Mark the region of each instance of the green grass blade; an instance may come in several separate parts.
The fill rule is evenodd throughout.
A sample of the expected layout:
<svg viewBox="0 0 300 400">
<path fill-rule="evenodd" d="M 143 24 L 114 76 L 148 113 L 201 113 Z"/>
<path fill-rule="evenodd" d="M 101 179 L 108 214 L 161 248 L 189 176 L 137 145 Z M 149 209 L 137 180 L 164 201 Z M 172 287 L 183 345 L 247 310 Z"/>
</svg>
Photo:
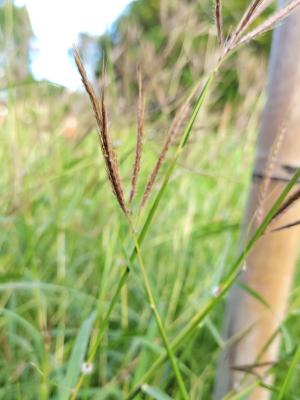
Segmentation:
<svg viewBox="0 0 300 400">
<path fill-rule="evenodd" d="M 281 399 L 288 398 L 286 396 L 289 388 L 292 377 L 293 374 L 297 366 L 297 365 L 300 361 L 300 345 L 299 345 L 296 351 L 290 366 L 288 370 L 287 374 L 282 386 L 281 385 L 280 391 L 278 395 L 278 400 L 283 400 Z"/>
<path fill-rule="evenodd" d="M 59 396 L 59 400 L 66 400 L 70 398 L 70 393 L 74 388 L 79 377 L 82 366 L 85 356 L 88 344 L 96 314 L 93 312 L 83 323 L 78 333 L 71 355 L 70 359 L 68 363 L 66 374 L 62 382 L 61 390 Z"/>
<path fill-rule="evenodd" d="M 240 282 L 239 281 L 238 285 L 241 289 L 248 293 L 249 295 L 255 299 L 260 303 L 270 310 L 271 310 L 271 308 L 267 301 L 256 291 L 248 286 Z"/>
<path fill-rule="evenodd" d="M 35 349 L 34 353 L 40 361 L 42 358 L 42 356 L 44 352 L 44 341 L 43 337 L 37 328 L 35 327 L 29 322 L 18 314 L 11 310 L 4 308 L 0 310 L 0 314 L 4 315 L 5 319 L 10 320 L 12 320 L 20 326 L 26 332 L 33 343 L 35 347 Z"/>
<path fill-rule="evenodd" d="M 129 218 L 129 224 L 131 225 L 132 231 L 131 230 L 133 240 L 135 244 L 136 252 L 139 264 L 143 279 L 143 282 L 149 305 L 152 311 L 156 321 L 166 352 L 172 366 L 181 395 L 183 399 L 188 400 L 189 396 L 182 377 L 181 373 L 177 364 L 177 361 L 169 340 L 166 333 L 162 320 L 159 313 L 150 284 L 144 263 L 139 244 L 132 225 Z"/>
<path fill-rule="evenodd" d="M 240 390 L 239 392 L 232 395 L 225 396 L 223 400 L 246 400 L 251 393 L 256 387 L 260 386 L 260 381 L 257 380 L 248 386 L 245 387 Z"/>
<path fill-rule="evenodd" d="M 171 400 L 171 397 L 170 397 L 157 388 L 146 384 L 142 386 L 142 392 L 146 394 L 151 398 L 157 400 Z"/>
<path fill-rule="evenodd" d="M 101 327 L 96 341 L 89 354 L 88 361 L 91 362 L 94 358 L 103 338 L 104 334 L 109 322 L 110 316 L 116 304 L 120 294 L 122 288 L 127 279 L 128 275 L 130 271 L 128 267 L 126 267 L 123 271 L 116 290 L 113 295 L 113 297 L 109 305 L 109 307 L 101 324 Z"/>
<path fill-rule="evenodd" d="M 92 363 L 96 354 L 96 353 L 100 346 L 105 332 L 108 325 L 111 314 L 117 302 L 120 295 L 121 290 L 127 280 L 130 270 L 127 266 L 122 273 L 116 289 L 114 293 L 108 309 L 101 324 L 101 327 L 95 342 L 89 351 L 88 358 L 88 363 Z M 75 384 L 76 387 L 74 392 L 76 397 L 76 394 L 79 390 L 84 381 L 84 377 L 83 373 L 78 381 L 79 375 L 78 373 Z M 95 314 L 94 319 L 98 318 L 97 312 Z"/>
</svg>

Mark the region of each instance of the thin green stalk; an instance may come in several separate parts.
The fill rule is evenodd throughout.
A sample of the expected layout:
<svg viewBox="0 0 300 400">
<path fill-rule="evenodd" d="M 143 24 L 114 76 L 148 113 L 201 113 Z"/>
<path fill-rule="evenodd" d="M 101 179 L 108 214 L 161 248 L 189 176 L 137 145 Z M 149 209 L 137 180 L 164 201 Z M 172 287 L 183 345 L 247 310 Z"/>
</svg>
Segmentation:
<svg viewBox="0 0 300 400">
<path fill-rule="evenodd" d="M 283 190 L 265 217 L 261 225 L 257 228 L 249 242 L 247 244 L 245 248 L 237 259 L 233 264 L 226 276 L 221 283 L 218 289 L 218 294 L 207 302 L 194 316 L 187 324 L 185 328 L 175 337 L 171 344 L 172 350 L 175 351 L 191 336 L 200 323 L 206 316 L 223 298 L 226 293 L 235 281 L 239 273 L 240 267 L 250 252 L 256 242 L 264 233 L 269 224 L 289 193 L 300 177 L 300 167 L 296 172 L 293 177 Z M 132 399 L 140 392 L 142 384 L 150 379 L 150 378 L 165 361 L 166 359 L 166 354 L 163 354 L 156 360 L 148 371 L 141 380 L 141 383 L 137 385 L 129 395 L 127 399 Z"/>
<path fill-rule="evenodd" d="M 282 400 L 282 399 L 286 398 L 286 394 L 291 381 L 292 375 L 296 367 L 300 360 L 300 345 L 299 345 L 296 351 L 290 366 L 289 368 L 285 379 L 283 385 L 282 385 L 278 396 L 278 400 Z"/>
<path fill-rule="evenodd" d="M 130 219 L 128 218 L 131 230 L 131 235 L 134 242 L 138 261 L 142 275 L 143 279 L 144 286 L 146 293 L 149 305 L 153 313 L 165 347 L 167 356 L 169 357 L 180 391 L 183 399 L 189 400 L 189 396 L 186 388 L 181 374 L 177 364 L 176 358 L 173 352 L 163 324 L 159 313 L 157 307 L 152 291 L 151 286 L 147 274 L 140 247 Z"/>
<path fill-rule="evenodd" d="M 96 354 L 96 353 L 100 346 L 106 329 L 108 325 L 111 314 L 116 304 L 120 294 L 122 288 L 127 280 L 130 270 L 127 266 L 123 271 L 117 287 L 115 293 L 114 293 L 108 309 L 102 322 L 100 330 L 96 340 L 92 348 L 90 349 L 88 359 L 88 363 L 92 363 Z M 72 400 L 76 398 L 77 394 L 81 387 L 85 379 L 85 375 L 81 374 L 78 382 L 72 394 Z M 98 312 L 95 319 L 99 318 L 99 307 Z"/>
<path fill-rule="evenodd" d="M 274 393 L 272 394 L 278 395 L 280 391 L 278 388 L 273 385 L 270 385 L 263 382 L 260 382 L 260 386 L 263 388 L 267 389 L 268 391 Z M 289 393 L 289 400 L 299 400 L 299 398 L 298 396 L 291 393 Z"/>
<path fill-rule="evenodd" d="M 241 390 L 237 393 L 229 393 L 225 396 L 223 400 L 236 400 L 243 399 L 248 395 L 256 388 L 259 386 L 260 386 L 260 380 L 256 380 L 249 385 L 245 387 L 241 388 Z"/>
<path fill-rule="evenodd" d="M 98 334 L 97 339 L 89 353 L 88 360 L 88 362 L 92 362 L 95 356 L 97 351 L 101 344 L 104 334 L 109 322 L 110 316 L 116 304 L 119 297 L 119 295 L 123 286 L 126 281 L 130 271 L 129 267 L 126 267 L 123 271 L 117 287 L 109 306 L 109 307 L 105 316 L 101 324 L 101 326 Z M 99 316 L 97 314 L 96 318 Z"/>
</svg>

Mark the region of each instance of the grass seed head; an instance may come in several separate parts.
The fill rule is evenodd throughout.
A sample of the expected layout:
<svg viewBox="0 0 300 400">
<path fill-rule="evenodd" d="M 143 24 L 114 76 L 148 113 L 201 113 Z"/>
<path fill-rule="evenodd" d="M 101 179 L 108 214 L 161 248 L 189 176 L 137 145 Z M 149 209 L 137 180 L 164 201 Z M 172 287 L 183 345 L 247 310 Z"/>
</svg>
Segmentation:
<svg viewBox="0 0 300 400">
<path fill-rule="evenodd" d="M 104 89 L 102 90 L 101 101 L 99 102 L 94 90 L 88 79 L 78 51 L 74 48 L 74 58 L 84 86 L 86 91 L 88 94 L 93 108 L 98 128 L 100 144 L 105 163 L 108 178 L 111 184 L 112 190 L 121 208 L 125 214 L 128 214 L 128 210 L 125 202 L 123 189 L 119 173 L 119 169 L 117 157 L 112 145 L 108 130 L 107 114 L 105 104 Z"/>
</svg>

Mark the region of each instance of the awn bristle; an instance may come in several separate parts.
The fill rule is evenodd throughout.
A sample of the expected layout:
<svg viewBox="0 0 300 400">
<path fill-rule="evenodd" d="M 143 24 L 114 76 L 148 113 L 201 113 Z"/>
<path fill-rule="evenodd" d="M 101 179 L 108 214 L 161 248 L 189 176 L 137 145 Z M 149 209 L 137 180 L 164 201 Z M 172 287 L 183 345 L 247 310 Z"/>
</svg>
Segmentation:
<svg viewBox="0 0 300 400">
<path fill-rule="evenodd" d="M 144 129 L 144 96 L 142 80 L 142 73 L 139 67 L 139 75 L 138 79 L 139 87 L 139 94 L 137 110 L 137 137 L 135 154 L 135 158 L 132 175 L 131 184 L 131 190 L 129 200 L 129 202 L 133 202 L 132 201 L 136 192 L 137 183 L 140 170 L 141 163 L 141 159 L 143 147 Z"/>
<path fill-rule="evenodd" d="M 275 24 L 281 21 L 295 10 L 300 4 L 300 0 L 292 0 L 291 2 L 278 11 L 276 12 L 271 16 L 263 23 L 245 35 L 238 41 L 237 45 L 241 45 L 246 43 L 252 40 L 258 36 L 268 31 L 273 28 Z"/>
<path fill-rule="evenodd" d="M 102 90 L 101 100 L 100 103 L 91 84 L 88 79 L 78 51 L 74 48 L 74 58 L 84 86 L 87 93 L 88 93 L 93 109 L 98 127 L 99 137 L 102 153 L 104 158 L 107 175 L 111 185 L 114 194 L 121 208 L 125 214 L 128 214 L 128 210 L 125 202 L 118 166 L 118 162 L 117 157 L 112 145 L 108 132 L 107 114 L 106 112 L 104 96 L 104 90 Z"/>
<path fill-rule="evenodd" d="M 218 42 L 220 47 L 223 46 L 223 32 L 222 13 L 222 1 L 220 0 L 216 0 L 215 3 L 215 15 L 217 31 L 218 38 Z"/>
<path fill-rule="evenodd" d="M 291 223 L 281 226 L 270 231 L 272 232 L 276 232 L 291 228 L 300 225 L 300 220 L 296 220 L 298 221 L 295 221 Z"/>
<path fill-rule="evenodd" d="M 271 223 L 275 221 L 276 220 L 290 209 L 294 204 L 294 203 L 300 199 L 300 188 L 299 188 L 290 196 L 289 196 L 287 200 L 283 203 L 270 222 Z"/>
</svg>

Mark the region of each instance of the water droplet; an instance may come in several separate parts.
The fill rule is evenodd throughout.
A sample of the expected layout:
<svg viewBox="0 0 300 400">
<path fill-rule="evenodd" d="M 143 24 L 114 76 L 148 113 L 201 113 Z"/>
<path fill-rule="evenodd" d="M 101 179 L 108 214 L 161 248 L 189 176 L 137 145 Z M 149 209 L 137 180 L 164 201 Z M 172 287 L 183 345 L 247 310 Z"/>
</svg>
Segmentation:
<svg viewBox="0 0 300 400">
<path fill-rule="evenodd" d="M 220 288 L 219 286 L 215 286 L 211 289 L 213 290 L 211 291 L 213 296 L 215 297 L 219 297 L 218 296 L 220 293 Z"/>
<path fill-rule="evenodd" d="M 88 375 L 92 373 L 93 371 L 93 367 L 94 369 L 93 363 L 89 362 L 84 362 L 81 367 L 81 371 L 83 375 Z"/>
</svg>

